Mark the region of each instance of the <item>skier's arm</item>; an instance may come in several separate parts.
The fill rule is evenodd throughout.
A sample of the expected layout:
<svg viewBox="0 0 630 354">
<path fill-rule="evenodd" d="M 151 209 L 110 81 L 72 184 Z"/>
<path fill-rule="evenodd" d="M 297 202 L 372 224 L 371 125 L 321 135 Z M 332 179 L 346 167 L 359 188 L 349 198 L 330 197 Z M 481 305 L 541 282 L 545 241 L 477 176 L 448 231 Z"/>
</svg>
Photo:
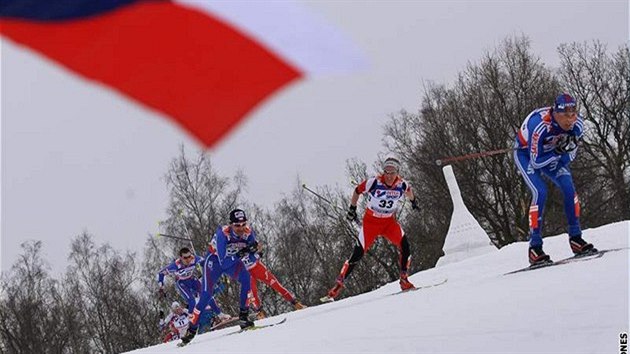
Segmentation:
<svg viewBox="0 0 630 354">
<path fill-rule="evenodd" d="M 416 199 L 412 189 L 410 186 L 408 186 L 406 191 L 405 192 L 405 196 L 411 203 L 412 209 L 417 210 L 419 209 L 418 203 L 417 199 Z"/>
<path fill-rule="evenodd" d="M 568 153 L 569 161 L 570 162 L 574 160 L 576 158 L 577 154 L 577 150 L 579 146 L 578 142 L 580 141 L 584 133 L 583 117 L 579 116 L 572 130 L 572 134 L 576 137 L 576 145 L 575 149 L 574 149 Z"/>
<path fill-rule="evenodd" d="M 356 206 L 358 202 L 360 195 L 361 194 L 357 194 L 356 190 L 354 190 L 351 199 L 350 204 L 354 206 Z"/>
<path fill-rule="evenodd" d="M 158 286 L 162 288 L 164 285 L 164 281 L 165 275 L 167 275 L 176 271 L 177 269 L 175 262 L 171 262 L 166 266 L 164 267 L 158 272 L 157 277 Z"/>
<path fill-rule="evenodd" d="M 217 252 L 218 258 L 222 268 L 225 269 L 229 268 L 236 263 L 236 259 L 233 255 L 229 256 L 227 253 L 227 237 L 222 229 L 218 229 L 216 234 L 217 244 Z"/>
<path fill-rule="evenodd" d="M 530 162 L 531 166 L 535 169 L 539 169 L 559 160 L 560 156 L 556 154 L 552 151 L 545 153 L 544 150 L 544 139 L 547 135 L 546 133 L 546 129 L 541 122 L 535 129 L 530 138 L 528 142 L 528 147 L 530 154 Z"/>
</svg>

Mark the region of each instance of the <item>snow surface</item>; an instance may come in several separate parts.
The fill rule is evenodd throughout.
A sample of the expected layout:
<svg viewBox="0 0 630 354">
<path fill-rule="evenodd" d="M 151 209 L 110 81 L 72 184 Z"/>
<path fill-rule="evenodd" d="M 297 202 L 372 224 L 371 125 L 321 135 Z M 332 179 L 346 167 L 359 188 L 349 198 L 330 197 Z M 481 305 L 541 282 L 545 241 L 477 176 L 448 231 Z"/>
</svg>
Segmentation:
<svg viewBox="0 0 630 354">
<path fill-rule="evenodd" d="M 507 246 L 498 251 L 417 273 L 409 278 L 418 286 L 436 283 L 448 278 L 445 284 L 408 293 L 390 295 L 399 291 L 397 282 L 386 285 L 372 292 L 259 321 L 265 323 L 288 317 L 287 323 L 274 327 L 227 336 L 238 329 L 230 328 L 197 336 L 186 348 L 176 348 L 176 341 L 131 352 L 134 353 L 400 353 L 404 352 L 427 353 L 619 353 L 619 334 L 629 330 L 629 258 L 630 220 L 583 231 L 584 237 L 600 249 L 624 249 L 605 254 L 600 258 L 509 275 L 504 273 L 527 266 L 527 244 L 523 242 Z M 567 234 L 545 238 L 544 250 L 555 260 L 571 256 Z"/>
</svg>

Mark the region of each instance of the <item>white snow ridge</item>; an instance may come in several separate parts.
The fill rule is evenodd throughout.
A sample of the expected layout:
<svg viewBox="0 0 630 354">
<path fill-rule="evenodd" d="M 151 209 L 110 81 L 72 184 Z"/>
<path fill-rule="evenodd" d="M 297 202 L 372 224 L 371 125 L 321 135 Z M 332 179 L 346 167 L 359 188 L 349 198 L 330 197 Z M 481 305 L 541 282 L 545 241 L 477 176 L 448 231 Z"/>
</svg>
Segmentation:
<svg viewBox="0 0 630 354">
<path fill-rule="evenodd" d="M 260 321 L 264 323 L 288 317 L 286 324 L 250 332 L 224 336 L 238 329 L 230 328 L 197 336 L 187 347 L 177 348 L 174 342 L 134 351 L 134 353 L 464 353 L 622 353 L 620 334 L 629 332 L 629 262 L 628 247 L 630 232 L 630 222 L 625 221 L 584 231 L 584 238 L 601 250 L 623 248 L 605 254 L 600 258 L 508 275 L 504 273 L 527 266 L 527 244 L 523 242 L 507 246 L 498 251 L 417 273 L 410 278 L 415 285 L 420 286 L 449 280 L 442 285 L 396 295 L 390 295 L 399 291 L 398 283 L 391 283 L 369 293 Z M 567 234 L 545 238 L 545 251 L 555 260 L 571 256 Z"/>
</svg>

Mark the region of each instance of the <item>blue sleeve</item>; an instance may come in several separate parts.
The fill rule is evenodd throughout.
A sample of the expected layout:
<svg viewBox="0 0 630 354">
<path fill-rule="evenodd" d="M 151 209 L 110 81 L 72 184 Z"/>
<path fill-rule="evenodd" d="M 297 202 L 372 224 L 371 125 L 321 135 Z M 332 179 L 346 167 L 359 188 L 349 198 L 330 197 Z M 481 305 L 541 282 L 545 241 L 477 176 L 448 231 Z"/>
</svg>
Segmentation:
<svg viewBox="0 0 630 354">
<path fill-rule="evenodd" d="M 175 263 L 176 262 L 172 262 L 160 270 L 157 277 L 157 281 L 160 286 L 163 286 L 164 282 L 164 276 L 174 272 L 177 270 Z"/>
<path fill-rule="evenodd" d="M 584 122 L 582 117 L 578 115 L 578 118 L 572 130 L 572 134 L 576 136 L 577 138 L 578 143 L 577 148 L 567 154 L 568 156 L 568 160 L 565 164 L 565 165 L 569 163 L 575 159 L 577 155 L 577 151 L 579 147 L 579 142 L 582 138 L 584 133 Z"/>
<path fill-rule="evenodd" d="M 251 228 L 251 232 L 247 239 L 247 244 L 248 246 L 253 244 L 253 243 L 257 242 L 256 238 L 256 234 L 254 230 L 252 229 Z"/>
<path fill-rule="evenodd" d="M 217 253 L 219 262 L 222 268 L 225 269 L 229 268 L 234 265 L 236 261 L 235 257 L 231 256 L 227 256 L 227 239 L 220 226 L 216 233 L 217 249 Z"/>
<path fill-rule="evenodd" d="M 547 152 L 544 151 L 544 141 L 547 136 L 546 128 L 541 123 L 536 126 L 530 137 L 528 142 L 528 146 L 530 154 L 530 162 L 531 166 L 535 169 L 539 169 L 544 167 L 550 164 L 555 161 L 559 160 L 560 156 L 554 153 L 553 151 Z"/>
</svg>

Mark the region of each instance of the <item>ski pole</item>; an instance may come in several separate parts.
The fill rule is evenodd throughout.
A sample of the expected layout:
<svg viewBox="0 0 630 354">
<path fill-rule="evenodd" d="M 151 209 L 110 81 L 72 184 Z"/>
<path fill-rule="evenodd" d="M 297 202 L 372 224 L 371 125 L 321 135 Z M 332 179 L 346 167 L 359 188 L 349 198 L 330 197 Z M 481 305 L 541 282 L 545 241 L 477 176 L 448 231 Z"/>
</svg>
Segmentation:
<svg viewBox="0 0 630 354">
<path fill-rule="evenodd" d="M 302 187 L 309 192 L 325 202 L 343 213 L 347 212 L 346 211 L 346 210 L 333 203 L 333 202 L 306 186 L 306 184 L 302 184 Z M 362 225 L 360 221 L 358 220 L 352 220 L 354 221 L 349 221 L 351 226 L 358 232 L 362 231 L 361 230 Z M 353 238 L 360 244 L 360 242 L 357 236 L 353 234 Z"/>
<path fill-rule="evenodd" d="M 178 236 L 171 235 L 167 234 L 158 233 L 155 235 L 159 236 L 176 239 L 185 241 L 190 242 L 191 240 L 187 238 Z"/>
<path fill-rule="evenodd" d="M 455 156 L 442 158 L 435 161 L 436 165 L 440 166 L 446 163 L 451 162 L 461 161 L 471 159 L 478 158 L 495 155 L 509 152 L 527 148 L 525 147 L 518 147 L 516 148 L 508 148 L 481 152 L 468 154 L 459 156 Z"/>
<path fill-rule="evenodd" d="M 302 184 L 302 186 L 303 188 L 328 204 L 343 212 L 346 212 L 346 210 L 342 208 L 337 205 L 332 203 L 333 202 L 313 190 L 307 187 L 306 184 Z"/>
</svg>

